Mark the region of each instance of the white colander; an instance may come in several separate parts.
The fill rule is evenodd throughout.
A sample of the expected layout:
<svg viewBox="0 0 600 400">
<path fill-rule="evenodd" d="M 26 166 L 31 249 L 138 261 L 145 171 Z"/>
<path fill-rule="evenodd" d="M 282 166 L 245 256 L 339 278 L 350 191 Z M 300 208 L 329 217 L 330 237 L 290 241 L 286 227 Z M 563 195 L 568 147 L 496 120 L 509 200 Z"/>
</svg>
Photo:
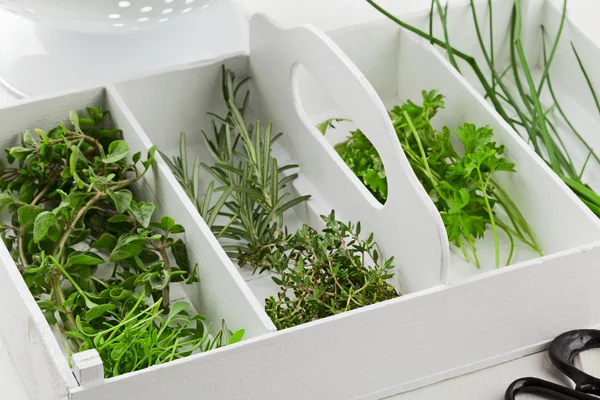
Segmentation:
<svg viewBox="0 0 600 400">
<path fill-rule="evenodd" d="M 0 7 L 26 18 L 52 26 L 56 28 L 91 33 L 119 33 L 152 28 L 166 24 L 173 23 L 197 11 L 205 9 L 217 0 L 0 0 Z"/>
<path fill-rule="evenodd" d="M 247 22 L 229 0 L 0 0 L 0 84 L 18 97 L 49 95 L 84 87 L 97 86 L 138 76 L 177 65 L 194 62 L 228 53 L 245 50 Z"/>
</svg>

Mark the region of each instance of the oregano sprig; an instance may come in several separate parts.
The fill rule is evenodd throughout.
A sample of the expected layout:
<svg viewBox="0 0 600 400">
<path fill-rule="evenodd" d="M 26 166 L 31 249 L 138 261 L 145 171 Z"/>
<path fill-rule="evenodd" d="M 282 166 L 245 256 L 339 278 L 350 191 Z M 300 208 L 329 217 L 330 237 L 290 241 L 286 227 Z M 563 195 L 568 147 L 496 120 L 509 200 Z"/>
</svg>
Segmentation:
<svg viewBox="0 0 600 400">
<path fill-rule="evenodd" d="M 63 123 L 47 132 L 38 129 L 22 134 L 22 145 L 5 149 L 9 163 L 18 165 L 0 168 L 0 209 L 7 209 L 11 216 L 11 222 L 0 224 L 2 238 L 12 254 L 24 279 L 50 324 L 57 328 L 69 352 L 76 352 L 94 348 L 101 354 L 107 378 L 186 356 L 195 351 L 206 350 L 242 339 L 243 330 L 232 334 L 225 328 L 214 336 L 205 328 L 202 315 L 190 315 L 190 305 L 185 302 L 171 302 L 170 287 L 172 283 L 181 282 L 187 284 L 198 282 L 197 267 L 189 264 L 186 246 L 178 236 L 185 230 L 169 216 L 154 220 L 155 205 L 137 199 L 131 189 L 133 184 L 143 178 L 154 162 L 156 148 L 152 147 L 142 162 L 142 153 L 134 153 L 128 162 L 129 145 L 121 139 L 121 131 L 108 128 L 108 113 L 99 108 L 88 108 L 86 117 L 71 111 L 68 125 Z"/>
</svg>

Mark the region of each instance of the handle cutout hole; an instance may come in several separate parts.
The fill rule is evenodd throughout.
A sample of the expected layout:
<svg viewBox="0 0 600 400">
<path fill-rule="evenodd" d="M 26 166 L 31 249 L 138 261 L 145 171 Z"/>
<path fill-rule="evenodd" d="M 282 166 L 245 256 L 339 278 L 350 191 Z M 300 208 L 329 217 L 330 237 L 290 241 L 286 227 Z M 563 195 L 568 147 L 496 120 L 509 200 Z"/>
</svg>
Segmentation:
<svg viewBox="0 0 600 400">
<path fill-rule="evenodd" d="M 383 163 L 376 148 L 367 137 L 353 121 L 351 116 L 335 101 L 329 93 L 312 75 L 306 67 L 298 63 L 293 66 L 292 77 L 292 82 L 299 111 L 304 113 L 303 117 L 307 123 L 316 127 L 312 132 L 316 134 L 324 135 L 326 141 L 336 152 L 350 170 L 378 203 L 385 204 L 388 193 L 387 177 Z"/>
</svg>

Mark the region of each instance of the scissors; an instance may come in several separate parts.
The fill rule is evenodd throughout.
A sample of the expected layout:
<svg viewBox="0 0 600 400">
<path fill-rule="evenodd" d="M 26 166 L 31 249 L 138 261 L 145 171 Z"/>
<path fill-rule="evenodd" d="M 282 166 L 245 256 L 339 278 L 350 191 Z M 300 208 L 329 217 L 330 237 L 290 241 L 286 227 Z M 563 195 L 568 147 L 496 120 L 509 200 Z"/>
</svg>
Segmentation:
<svg viewBox="0 0 600 400">
<path fill-rule="evenodd" d="M 587 330 L 575 330 L 564 333 L 554 339 L 549 348 L 549 354 L 552 364 L 575 383 L 575 389 L 568 388 L 542 379 L 531 377 L 526 377 L 515 380 L 507 389 L 505 395 L 505 400 L 515 400 L 517 395 L 527 393 L 540 395 L 547 399 L 558 400 L 600 400 L 594 395 L 600 395 L 600 380 L 580 370 L 573 365 L 574 357 L 585 350 L 600 347 L 600 330 L 585 329 Z"/>
</svg>

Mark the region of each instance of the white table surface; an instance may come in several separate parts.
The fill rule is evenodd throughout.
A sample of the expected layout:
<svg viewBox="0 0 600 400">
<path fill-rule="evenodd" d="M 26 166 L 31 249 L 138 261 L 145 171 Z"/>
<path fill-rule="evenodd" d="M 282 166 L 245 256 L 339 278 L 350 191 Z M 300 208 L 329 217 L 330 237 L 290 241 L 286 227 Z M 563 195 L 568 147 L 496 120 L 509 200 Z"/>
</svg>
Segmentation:
<svg viewBox="0 0 600 400">
<path fill-rule="evenodd" d="M 396 400 L 425 400 L 448 399 L 489 400 L 503 400 L 504 390 L 513 380 L 525 376 L 534 376 L 565 384 L 569 384 L 551 365 L 545 352 L 543 352 L 489 368 L 389 398 Z M 305 24 L 312 24 L 324 30 L 340 29 L 360 21 L 376 20 L 381 17 L 363 0 L 233 0 L 247 16 L 260 12 L 265 13 L 286 25 Z M 24 389 L 23 385 L 13 368 L 13 362 L 3 341 L 0 336 L 0 400 L 29 400 Z M 596 0 L 570 0 L 569 7 L 570 17 L 576 21 L 584 32 L 600 39 L 600 26 L 595 19 L 585 18 L 590 15 L 600 15 L 600 3 Z M 429 6 L 429 0 L 380 0 L 381 5 L 406 12 L 415 12 Z M 600 369 L 600 350 L 593 350 L 582 355 L 581 359 L 583 367 L 588 373 L 599 375 Z M 0 108 L 20 101 L 0 85 Z M 528 395 L 519 397 L 525 400 L 541 399 L 541 397 Z"/>
</svg>

